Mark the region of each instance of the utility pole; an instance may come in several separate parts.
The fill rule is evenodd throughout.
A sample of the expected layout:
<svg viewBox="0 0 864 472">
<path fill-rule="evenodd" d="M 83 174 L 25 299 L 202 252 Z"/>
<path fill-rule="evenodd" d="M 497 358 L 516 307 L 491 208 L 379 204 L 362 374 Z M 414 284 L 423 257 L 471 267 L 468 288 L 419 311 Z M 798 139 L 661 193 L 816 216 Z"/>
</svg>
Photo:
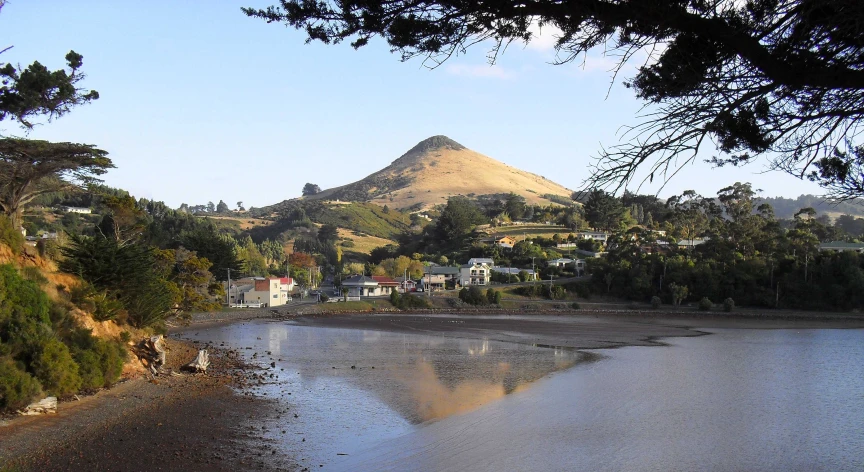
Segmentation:
<svg viewBox="0 0 864 472">
<path fill-rule="evenodd" d="M 230 274 L 231 270 L 230 268 L 226 268 L 228 277 L 227 284 L 226 303 L 228 307 L 229 309 L 230 307 L 230 301 L 231 281 Z"/>
<path fill-rule="evenodd" d="M 536 277 L 537 279 L 534 261 L 535 257 L 530 258 L 532 259 L 532 286 L 535 285 L 536 285 Z"/>
</svg>

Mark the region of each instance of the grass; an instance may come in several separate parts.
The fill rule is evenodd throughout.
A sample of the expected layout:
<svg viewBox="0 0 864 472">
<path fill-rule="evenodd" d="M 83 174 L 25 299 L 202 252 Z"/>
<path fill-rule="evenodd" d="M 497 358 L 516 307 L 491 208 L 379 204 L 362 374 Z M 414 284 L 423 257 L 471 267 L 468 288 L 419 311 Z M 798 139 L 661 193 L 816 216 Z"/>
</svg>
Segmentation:
<svg viewBox="0 0 864 472">
<path fill-rule="evenodd" d="M 272 221 L 258 218 L 235 216 L 223 216 L 201 215 L 201 217 L 210 219 L 220 228 L 244 231 L 254 227 L 270 225 Z"/>
<path fill-rule="evenodd" d="M 396 242 L 392 240 L 369 235 L 357 236 L 353 231 L 342 228 L 338 228 L 338 236 L 341 238 L 349 238 L 354 244 L 354 246 L 349 248 L 343 248 L 344 251 L 368 255 L 372 249 L 390 244 L 396 244 Z"/>
<path fill-rule="evenodd" d="M 371 236 L 383 239 L 391 240 L 406 231 L 410 230 L 411 224 L 409 215 L 391 208 L 389 212 L 384 212 L 383 207 L 370 203 L 353 203 L 349 205 L 336 205 L 319 207 L 316 212 L 306 211 L 311 219 L 317 223 L 324 224 L 332 224 L 338 227 L 356 231 Z"/>
<path fill-rule="evenodd" d="M 554 234 L 558 234 L 563 238 L 574 232 L 564 226 L 554 225 L 525 225 L 523 226 L 504 226 L 496 228 L 490 228 L 490 232 L 500 235 L 507 235 L 517 237 L 521 241 L 523 234 L 529 237 L 534 237 L 541 236 L 547 238 L 551 238 Z"/>
</svg>

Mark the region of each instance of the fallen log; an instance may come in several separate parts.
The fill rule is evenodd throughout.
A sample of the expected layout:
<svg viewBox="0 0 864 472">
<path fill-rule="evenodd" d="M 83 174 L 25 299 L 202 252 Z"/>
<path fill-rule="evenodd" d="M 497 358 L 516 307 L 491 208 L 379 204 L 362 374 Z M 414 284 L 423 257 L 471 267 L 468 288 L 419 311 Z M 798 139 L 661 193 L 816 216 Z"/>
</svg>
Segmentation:
<svg viewBox="0 0 864 472">
<path fill-rule="evenodd" d="M 185 365 L 183 369 L 191 372 L 198 373 L 205 373 L 210 364 L 208 351 L 203 349 L 198 351 L 198 353 L 195 359 L 189 363 Z"/>
<path fill-rule="evenodd" d="M 162 335 L 156 335 L 141 341 L 133 350 L 140 361 L 150 372 L 154 377 L 162 373 L 162 368 L 165 364 L 167 355 L 164 340 Z"/>
</svg>

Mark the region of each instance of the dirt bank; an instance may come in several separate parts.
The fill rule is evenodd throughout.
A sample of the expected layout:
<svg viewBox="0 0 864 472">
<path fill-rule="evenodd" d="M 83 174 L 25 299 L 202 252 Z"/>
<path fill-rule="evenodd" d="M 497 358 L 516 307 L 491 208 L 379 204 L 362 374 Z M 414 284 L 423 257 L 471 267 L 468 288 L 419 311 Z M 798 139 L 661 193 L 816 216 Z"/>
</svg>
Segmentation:
<svg viewBox="0 0 864 472">
<path fill-rule="evenodd" d="M 0 429 L 0 469 L 44 471 L 88 471 L 111 470 L 138 471 L 175 471 L 295 470 L 293 463 L 285 457 L 275 458 L 272 445 L 262 438 L 263 431 L 254 429 L 255 421 L 275 408 L 271 401 L 235 393 L 233 389 L 257 383 L 257 373 L 237 360 L 230 352 L 211 348 L 211 367 L 208 375 L 162 376 L 154 382 L 139 377 L 80 400 L 61 403 L 57 414 L 32 417 L 20 417 L 4 422 Z M 192 357 L 197 347 L 189 343 L 170 340 L 169 367 L 177 368 Z"/>
</svg>

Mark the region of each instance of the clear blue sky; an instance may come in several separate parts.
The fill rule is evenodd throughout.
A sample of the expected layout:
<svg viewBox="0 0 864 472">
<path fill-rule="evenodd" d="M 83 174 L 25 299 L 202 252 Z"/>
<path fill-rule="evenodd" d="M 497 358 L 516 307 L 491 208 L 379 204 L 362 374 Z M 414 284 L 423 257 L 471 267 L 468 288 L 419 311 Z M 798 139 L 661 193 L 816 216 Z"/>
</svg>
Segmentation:
<svg viewBox="0 0 864 472">
<path fill-rule="evenodd" d="M 442 133 L 472 149 L 519 168 L 536 173 L 575 189 L 588 176 L 588 165 L 599 149 L 617 143 L 616 133 L 622 125 L 635 124 L 641 103 L 618 81 L 607 98 L 610 59 L 589 55 L 586 64 L 550 65 L 554 57 L 548 35 L 528 47 L 512 46 L 493 68 L 486 63 L 487 48 L 480 46 L 434 70 L 425 69 L 420 59 L 402 63 L 381 40 L 357 51 L 347 46 L 305 45 L 302 32 L 244 17 L 240 6 L 265 7 L 270 0 L 170 1 L 129 2 L 111 1 L 10 0 L 0 15 L 0 46 L 15 45 L 1 59 L 26 66 L 35 59 L 54 69 L 63 66 L 63 57 L 71 48 L 84 56 L 85 86 L 98 90 L 102 98 L 30 133 L 30 138 L 93 144 L 108 151 L 118 168 L 107 174 L 105 183 L 131 191 L 135 196 L 162 200 L 173 207 L 222 199 L 232 207 L 240 200 L 248 207 L 266 205 L 299 195 L 304 182 L 314 182 L 325 188 L 349 183 L 385 166 L 422 139 Z M 706 196 L 735 181 L 750 182 L 767 196 L 820 193 L 818 186 L 777 172 L 766 173 L 763 162 L 741 169 L 713 169 L 700 162 L 688 167 L 659 193 L 664 197 L 691 188 Z M 20 132 L 5 121 L 6 132 Z M 656 184 L 642 192 L 657 192 Z"/>
</svg>

